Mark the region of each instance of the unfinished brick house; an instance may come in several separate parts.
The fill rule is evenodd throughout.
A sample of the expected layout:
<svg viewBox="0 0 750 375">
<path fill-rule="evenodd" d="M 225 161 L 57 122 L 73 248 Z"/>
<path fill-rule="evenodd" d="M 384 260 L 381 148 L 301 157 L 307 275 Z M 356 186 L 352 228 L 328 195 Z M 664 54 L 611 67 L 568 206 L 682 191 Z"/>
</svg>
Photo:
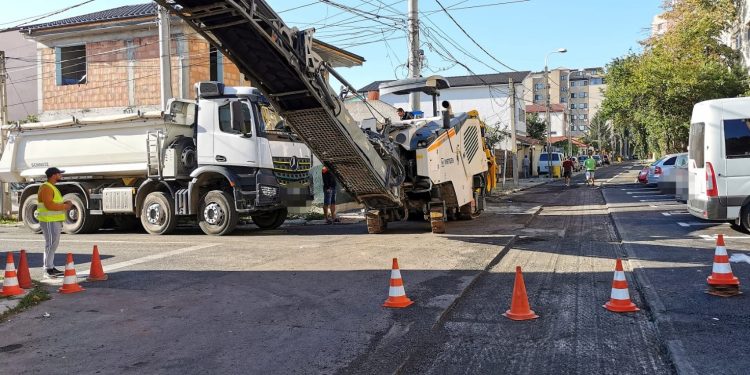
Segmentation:
<svg viewBox="0 0 750 375">
<path fill-rule="evenodd" d="M 152 110 L 160 107 L 160 76 L 157 7 L 152 3 L 121 7 L 51 22 L 23 27 L 20 32 L 37 43 L 38 111 L 42 120 L 55 119 L 69 115 L 121 113 L 136 110 Z M 170 45 L 171 49 L 172 91 L 174 97 L 194 98 L 193 83 L 208 80 L 221 81 L 228 85 L 251 85 L 238 70 L 236 66 L 210 46 L 207 41 L 174 16 L 170 21 L 171 32 Z M 335 67 L 348 67 L 362 65 L 364 58 L 316 40 L 314 50 Z"/>
</svg>

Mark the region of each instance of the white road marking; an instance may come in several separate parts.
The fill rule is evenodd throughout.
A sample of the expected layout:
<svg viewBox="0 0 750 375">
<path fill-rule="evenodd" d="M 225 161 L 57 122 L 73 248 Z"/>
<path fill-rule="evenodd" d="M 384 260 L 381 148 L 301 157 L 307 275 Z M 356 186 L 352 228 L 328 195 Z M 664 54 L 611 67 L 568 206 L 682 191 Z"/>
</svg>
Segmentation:
<svg viewBox="0 0 750 375">
<path fill-rule="evenodd" d="M 674 195 L 668 194 L 655 194 L 651 195 L 640 195 L 638 196 L 634 195 L 630 197 L 635 198 L 643 198 L 658 197 L 662 197 L 660 196 L 667 197 L 674 197 Z"/>
<path fill-rule="evenodd" d="M 701 234 L 703 235 L 698 235 L 703 239 L 709 241 L 715 241 L 718 236 L 716 235 L 709 235 Z M 725 239 L 746 239 L 750 240 L 750 236 L 724 236 Z"/>
<path fill-rule="evenodd" d="M 640 190 L 635 190 L 626 192 L 626 194 L 641 194 L 650 193 L 652 192 L 657 193 L 659 192 L 658 189 L 638 189 Z"/>
<path fill-rule="evenodd" d="M 664 212 L 660 213 L 665 216 L 669 216 L 673 215 L 670 213 Z"/>
<path fill-rule="evenodd" d="M 175 256 L 189 252 L 217 246 L 220 244 L 203 244 L 189 247 L 146 256 L 125 261 L 117 263 L 110 264 L 103 266 L 104 272 L 110 272 L 119 269 L 164 258 Z M 89 275 L 89 269 L 81 271 L 81 274 Z"/>
<path fill-rule="evenodd" d="M 682 227 L 701 226 L 703 226 L 724 225 L 726 223 L 714 222 L 709 222 L 711 223 L 703 222 L 687 222 L 689 223 L 683 222 L 678 222 L 677 224 Z"/>
<path fill-rule="evenodd" d="M 672 202 L 675 200 L 671 199 L 639 199 L 640 202 Z"/>
<path fill-rule="evenodd" d="M 153 243 L 162 244 L 189 244 L 194 242 L 182 241 L 179 242 L 175 241 L 155 242 L 154 240 L 147 240 L 141 241 L 136 241 L 106 240 L 61 240 L 60 243 L 93 243 L 91 244 L 110 243 L 116 244 L 119 243 L 142 243 L 155 244 Z M 12 238 L 0 238 L 0 241 L 9 242 L 45 242 L 45 239 L 34 239 Z"/>
</svg>

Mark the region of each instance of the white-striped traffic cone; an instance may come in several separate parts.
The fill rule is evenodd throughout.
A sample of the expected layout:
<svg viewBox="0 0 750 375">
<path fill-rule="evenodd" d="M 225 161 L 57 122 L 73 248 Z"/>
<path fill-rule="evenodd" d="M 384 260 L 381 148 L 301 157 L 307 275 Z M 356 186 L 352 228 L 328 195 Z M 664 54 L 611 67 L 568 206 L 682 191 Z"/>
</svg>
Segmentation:
<svg viewBox="0 0 750 375">
<path fill-rule="evenodd" d="M 0 293 L 3 297 L 7 297 L 19 295 L 25 294 L 22 288 L 20 288 L 15 267 L 14 260 L 12 253 L 8 251 L 6 258 L 6 265 L 2 289 Z"/>
<path fill-rule="evenodd" d="M 67 294 L 79 292 L 86 290 L 79 285 L 78 286 L 76 271 L 75 271 L 72 253 L 67 253 L 66 265 L 65 266 L 63 284 L 57 291 L 62 294 Z"/>
<path fill-rule="evenodd" d="M 616 266 L 613 279 L 610 300 L 602 306 L 613 312 L 635 312 L 640 310 L 630 299 L 627 282 L 623 268 L 622 263 L 619 257 L 616 262 Z"/>
<path fill-rule="evenodd" d="M 712 274 L 706 278 L 709 286 L 707 293 L 719 296 L 731 296 L 740 294 L 739 287 L 739 282 L 738 278 L 734 276 L 729 262 L 729 258 L 725 244 L 723 234 L 719 234 L 717 239 L 712 270 Z"/>
<path fill-rule="evenodd" d="M 398 264 L 397 258 L 393 258 L 392 271 L 390 281 L 389 296 L 383 305 L 384 307 L 399 308 L 404 308 L 410 306 L 413 302 L 406 295 Z"/>
</svg>

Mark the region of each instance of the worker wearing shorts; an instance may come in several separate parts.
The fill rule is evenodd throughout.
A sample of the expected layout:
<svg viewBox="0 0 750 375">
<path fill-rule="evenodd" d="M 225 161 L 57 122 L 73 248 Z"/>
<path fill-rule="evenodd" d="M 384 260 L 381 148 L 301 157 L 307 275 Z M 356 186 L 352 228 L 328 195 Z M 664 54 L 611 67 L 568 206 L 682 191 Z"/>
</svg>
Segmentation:
<svg viewBox="0 0 750 375">
<path fill-rule="evenodd" d="M 590 180 L 592 186 L 596 185 L 595 184 L 595 177 L 596 161 L 593 157 L 589 156 L 584 162 L 584 165 L 586 169 L 586 183 L 588 184 Z"/>
<path fill-rule="evenodd" d="M 335 222 L 339 222 L 339 220 L 336 216 L 335 206 L 336 194 L 336 181 L 334 175 L 325 165 L 322 170 L 322 175 L 324 196 L 323 211 L 326 223 L 327 224 L 331 224 Z"/>
<path fill-rule="evenodd" d="M 570 181 L 572 176 L 573 166 L 574 168 L 573 158 L 571 157 L 563 162 L 562 166 L 564 171 L 563 175 L 565 182 L 565 186 L 570 186 Z"/>
</svg>

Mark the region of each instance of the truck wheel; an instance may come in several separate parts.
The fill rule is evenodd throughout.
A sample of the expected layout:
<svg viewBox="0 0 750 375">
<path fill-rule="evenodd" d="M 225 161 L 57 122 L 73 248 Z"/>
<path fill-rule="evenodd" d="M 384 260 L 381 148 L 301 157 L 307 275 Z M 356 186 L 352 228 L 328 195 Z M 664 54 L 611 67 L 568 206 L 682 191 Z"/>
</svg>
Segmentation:
<svg viewBox="0 0 750 375">
<path fill-rule="evenodd" d="M 71 209 L 66 212 L 65 219 L 62 229 L 64 233 L 71 234 L 78 234 L 91 233 L 97 231 L 101 226 L 103 222 L 103 216 L 96 216 L 90 214 L 79 194 L 73 193 L 63 195 L 63 201 L 69 201 L 72 205 Z"/>
<path fill-rule="evenodd" d="M 31 195 L 23 202 L 21 210 L 21 217 L 23 221 L 24 226 L 34 233 L 41 233 L 41 227 L 37 218 L 37 213 L 36 213 L 38 202 L 38 196 L 35 194 Z"/>
<path fill-rule="evenodd" d="M 142 226 L 148 233 L 157 235 L 168 234 L 175 229 L 177 222 L 173 200 L 165 193 L 161 192 L 152 192 L 146 196 L 143 203 L 140 217 Z"/>
<path fill-rule="evenodd" d="M 198 217 L 199 225 L 203 232 L 210 235 L 222 235 L 230 233 L 236 228 L 239 218 L 239 216 L 235 209 L 234 200 L 228 193 L 217 190 L 209 192 L 204 196 L 199 210 Z"/>
<path fill-rule="evenodd" d="M 251 216 L 255 224 L 262 229 L 273 229 L 277 228 L 283 224 L 287 217 L 288 211 L 286 207 L 262 214 L 253 215 Z"/>
</svg>

